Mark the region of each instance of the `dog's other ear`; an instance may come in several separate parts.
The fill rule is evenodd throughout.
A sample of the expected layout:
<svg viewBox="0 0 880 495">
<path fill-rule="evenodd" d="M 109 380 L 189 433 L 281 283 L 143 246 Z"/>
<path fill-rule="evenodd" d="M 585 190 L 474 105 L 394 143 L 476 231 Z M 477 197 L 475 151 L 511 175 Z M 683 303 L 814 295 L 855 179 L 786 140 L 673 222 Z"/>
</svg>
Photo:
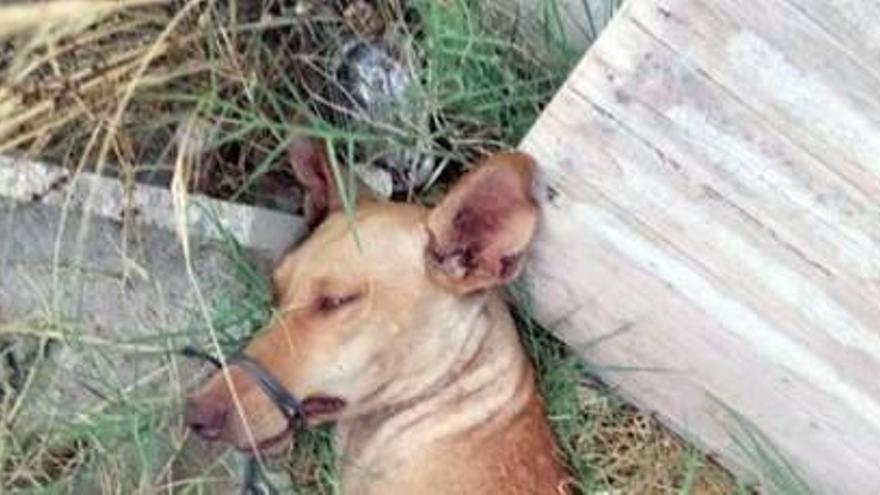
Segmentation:
<svg viewBox="0 0 880 495">
<path fill-rule="evenodd" d="M 503 284 L 515 278 L 521 269 L 525 253 L 533 236 L 537 220 L 537 207 L 531 193 L 534 166 L 532 158 L 522 153 L 500 153 L 491 157 L 481 166 L 464 177 L 429 215 L 427 222 L 430 237 L 426 255 L 427 270 L 435 281 L 455 292 L 462 294 Z"/>
<path fill-rule="evenodd" d="M 324 142 L 315 138 L 299 136 L 294 138 L 288 148 L 288 158 L 296 177 L 305 189 L 304 208 L 305 217 L 310 227 L 316 226 L 330 213 L 340 209 L 342 204 L 338 189 L 334 178 Z"/>
</svg>

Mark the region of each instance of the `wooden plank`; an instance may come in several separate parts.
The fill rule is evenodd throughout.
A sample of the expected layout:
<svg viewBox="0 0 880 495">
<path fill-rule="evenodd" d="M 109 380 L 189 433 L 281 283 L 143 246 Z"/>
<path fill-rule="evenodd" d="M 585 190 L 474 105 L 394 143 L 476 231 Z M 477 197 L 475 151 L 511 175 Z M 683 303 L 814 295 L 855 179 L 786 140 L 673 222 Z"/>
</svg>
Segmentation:
<svg viewBox="0 0 880 495">
<path fill-rule="evenodd" d="M 810 143 L 810 150 L 829 163 L 841 163 L 834 168 L 873 195 L 878 192 L 877 171 L 880 165 L 873 160 L 880 152 L 880 137 L 873 132 L 880 116 L 880 97 L 876 90 L 880 80 L 846 57 L 846 53 L 828 41 L 828 35 L 795 11 L 785 8 L 781 0 L 742 5 L 735 2 L 709 0 L 705 2 L 636 2 L 632 4 L 631 21 L 654 33 L 662 33 L 662 41 L 691 61 L 735 95 L 748 95 L 748 105 L 797 141 Z M 694 13 L 685 20 L 676 15 L 683 9 Z"/>
<path fill-rule="evenodd" d="M 844 45 L 851 57 L 857 60 L 867 71 L 877 71 L 880 67 L 880 2 L 860 0 L 787 0 L 790 7 L 799 11 L 816 24 L 820 26 L 836 41 Z"/>
<path fill-rule="evenodd" d="M 746 468 L 750 462 L 731 447 L 729 406 L 760 429 L 801 472 L 819 493 L 880 494 L 880 253 L 880 111 L 880 81 L 845 44 L 811 16 L 810 1 L 802 9 L 785 0 L 630 0 L 554 99 L 522 144 L 542 165 L 544 219 L 530 270 L 538 317 L 592 362 L 611 366 L 605 376 L 631 398 Z"/>
</svg>

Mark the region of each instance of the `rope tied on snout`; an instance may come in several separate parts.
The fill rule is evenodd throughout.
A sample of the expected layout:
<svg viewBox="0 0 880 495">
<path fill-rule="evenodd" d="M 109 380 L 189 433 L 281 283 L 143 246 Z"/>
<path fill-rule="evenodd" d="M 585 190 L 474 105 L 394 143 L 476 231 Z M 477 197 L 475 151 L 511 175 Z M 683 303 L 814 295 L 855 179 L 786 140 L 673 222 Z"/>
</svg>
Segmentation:
<svg viewBox="0 0 880 495">
<path fill-rule="evenodd" d="M 295 431 L 306 426 L 305 416 L 299 399 L 285 388 L 277 379 L 255 360 L 242 353 L 237 353 L 225 361 L 227 366 L 234 364 L 243 369 L 249 376 L 253 378 L 259 387 L 276 406 L 287 421 L 291 432 Z M 260 472 L 256 456 L 250 456 L 245 468 L 242 495 L 260 495 L 277 492 Z M 223 368 L 223 364 L 217 357 L 191 346 L 186 346 L 179 352 L 186 357 L 200 359 L 210 363 L 219 370 Z"/>
</svg>

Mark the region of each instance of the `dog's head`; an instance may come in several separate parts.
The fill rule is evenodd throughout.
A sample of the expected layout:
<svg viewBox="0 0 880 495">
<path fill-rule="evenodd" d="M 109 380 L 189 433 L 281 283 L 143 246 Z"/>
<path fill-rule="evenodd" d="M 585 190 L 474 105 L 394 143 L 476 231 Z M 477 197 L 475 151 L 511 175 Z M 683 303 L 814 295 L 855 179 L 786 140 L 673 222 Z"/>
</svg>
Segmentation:
<svg viewBox="0 0 880 495">
<path fill-rule="evenodd" d="M 307 190 L 306 215 L 315 227 L 310 236 L 276 264 L 272 277 L 276 313 L 271 323 L 243 350 L 301 401 L 309 424 L 368 414 L 418 392 L 421 384 L 430 382 L 453 358 L 446 332 L 461 331 L 480 294 L 506 283 L 517 275 L 536 226 L 537 210 L 531 195 L 533 160 L 520 153 L 498 153 L 461 180 L 436 208 L 428 209 L 414 205 L 364 202 L 350 216 L 340 211 L 339 197 L 323 143 L 308 139 L 296 139 L 288 153 L 297 175 Z M 272 450 L 289 437 L 287 420 L 247 371 L 233 363 L 224 371 L 218 371 L 187 401 L 187 423 L 205 438 L 225 440 L 241 450 Z"/>
</svg>

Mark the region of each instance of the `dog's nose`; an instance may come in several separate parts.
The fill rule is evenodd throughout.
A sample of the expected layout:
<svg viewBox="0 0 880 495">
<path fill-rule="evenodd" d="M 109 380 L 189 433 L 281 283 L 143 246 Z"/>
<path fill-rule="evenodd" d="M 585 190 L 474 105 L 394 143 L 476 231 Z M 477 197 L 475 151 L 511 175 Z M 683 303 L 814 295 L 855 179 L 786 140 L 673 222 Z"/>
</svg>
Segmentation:
<svg viewBox="0 0 880 495">
<path fill-rule="evenodd" d="M 215 440 L 219 438 L 225 426 L 229 411 L 227 407 L 218 404 L 214 401 L 206 400 L 199 400 L 190 398 L 186 403 L 185 419 L 189 427 L 197 434 L 207 440 Z"/>
</svg>

